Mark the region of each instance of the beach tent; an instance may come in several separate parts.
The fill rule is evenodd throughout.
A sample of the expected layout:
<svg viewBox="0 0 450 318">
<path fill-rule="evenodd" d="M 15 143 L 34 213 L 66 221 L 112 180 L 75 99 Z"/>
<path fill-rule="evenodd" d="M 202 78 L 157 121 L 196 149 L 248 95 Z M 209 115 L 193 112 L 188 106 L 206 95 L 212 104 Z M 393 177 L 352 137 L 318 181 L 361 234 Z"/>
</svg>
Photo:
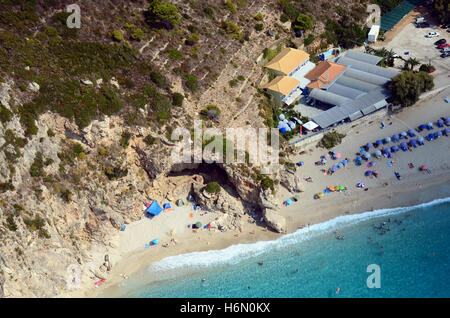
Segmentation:
<svg viewBox="0 0 450 318">
<path fill-rule="evenodd" d="M 182 199 L 178 199 L 176 202 L 176 205 L 179 207 L 184 206 L 184 203 Z"/>
<path fill-rule="evenodd" d="M 161 208 L 156 200 L 154 200 L 150 206 L 149 206 L 145 212 L 151 215 L 155 216 L 159 214 L 163 209 Z"/>
<path fill-rule="evenodd" d="M 394 134 L 392 137 L 392 141 L 397 142 L 398 142 L 400 138 L 398 134 Z"/>
<path fill-rule="evenodd" d="M 411 137 L 415 137 L 416 136 L 413 130 L 411 129 L 408 130 L 408 135 Z"/>
<path fill-rule="evenodd" d="M 171 209 L 171 207 L 170 203 L 165 203 L 163 206 L 164 209 Z"/>
<path fill-rule="evenodd" d="M 420 131 L 421 131 L 425 129 L 426 129 L 426 125 L 425 124 L 421 124 L 421 126 L 420 124 L 418 128 L 419 130 Z"/>
<path fill-rule="evenodd" d="M 369 176 L 372 175 L 372 171 L 369 170 L 365 172 L 365 176 Z"/>
<path fill-rule="evenodd" d="M 364 153 L 364 157 L 367 159 L 369 159 L 371 157 L 370 153 Z"/>
</svg>

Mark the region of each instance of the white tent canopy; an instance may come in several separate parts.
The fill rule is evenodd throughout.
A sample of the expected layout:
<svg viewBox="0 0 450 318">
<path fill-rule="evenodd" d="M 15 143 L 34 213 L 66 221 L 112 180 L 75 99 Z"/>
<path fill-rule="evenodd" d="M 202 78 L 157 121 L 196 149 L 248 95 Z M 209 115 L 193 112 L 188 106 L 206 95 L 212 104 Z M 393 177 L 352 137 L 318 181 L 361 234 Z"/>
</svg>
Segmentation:
<svg viewBox="0 0 450 318">
<path fill-rule="evenodd" d="M 318 127 L 318 126 L 315 122 L 311 121 L 307 122 L 307 123 L 303 125 L 303 127 L 310 131 Z"/>
</svg>

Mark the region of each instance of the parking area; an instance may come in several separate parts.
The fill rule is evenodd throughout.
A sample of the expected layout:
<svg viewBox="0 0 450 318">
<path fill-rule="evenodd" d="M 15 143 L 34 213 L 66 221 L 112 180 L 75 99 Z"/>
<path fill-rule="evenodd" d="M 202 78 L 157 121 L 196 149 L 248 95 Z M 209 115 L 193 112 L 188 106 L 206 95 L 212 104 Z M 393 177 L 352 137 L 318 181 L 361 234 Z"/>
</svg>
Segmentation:
<svg viewBox="0 0 450 318">
<path fill-rule="evenodd" d="M 435 75 L 435 88 L 439 88 L 449 85 L 449 80 L 448 75 L 450 71 L 450 57 L 444 58 L 439 56 L 443 53 L 433 44 L 438 40 L 443 38 L 446 39 L 447 43 L 450 43 L 450 33 L 430 22 L 430 27 L 422 28 L 417 28 L 412 21 L 416 19 L 410 19 L 411 22 L 407 24 L 387 43 L 380 41 L 376 43 L 373 47 L 378 49 L 384 47 L 388 49 L 391 49 L 400 56 L 406 59 L 410 57 L 418 59 L 421 64 L 426 63 L 431 63 L 437 70 L 432 74 Z M 400 59 L 395 59 L 395 67 L 401 68 L 405 63 Z M 439 36 L 430 38 L 425 37 L 430 32 L 435 32 L 439 33 Z"/>
</svg>

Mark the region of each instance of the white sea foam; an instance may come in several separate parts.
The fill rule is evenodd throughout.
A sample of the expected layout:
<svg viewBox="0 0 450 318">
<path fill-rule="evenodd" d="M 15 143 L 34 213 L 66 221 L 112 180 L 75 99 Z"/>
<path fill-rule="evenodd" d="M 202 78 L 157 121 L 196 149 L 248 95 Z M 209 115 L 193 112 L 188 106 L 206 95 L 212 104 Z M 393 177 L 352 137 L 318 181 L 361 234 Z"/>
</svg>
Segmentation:
<svg viewBox="0 0 450 318">
<path fill-rule="evenodd" d="M 178 255 L 165 258 L 148 266 L 147 270 L 154 273 L 157 272 L 161 275 L 164 272 L 183 269 L 184 274 L 188 271 L 194 271 L 201 268 L 220 265 L 232 265 L 253 257 L 272 251 L 287 247 L 310 239 L 326 233 L 372 219 L 397 214 L 404 213 L 419 208 L 423 208 L 447 202 L 450 202 L 450 196 L 449 198 L 437 199 L 430 202 L 408 207 L 401 207 L 390 209 L 383 209 L 366 212 L 359 214 L 340 216 L 319 224 L 315 224 L 305 228 L 300 229 L 293 233 L 285 235 L 273 241 L 261 241 L 254 243 L 233 245 L 221 250 L 212 250 Z"/>
</svg>

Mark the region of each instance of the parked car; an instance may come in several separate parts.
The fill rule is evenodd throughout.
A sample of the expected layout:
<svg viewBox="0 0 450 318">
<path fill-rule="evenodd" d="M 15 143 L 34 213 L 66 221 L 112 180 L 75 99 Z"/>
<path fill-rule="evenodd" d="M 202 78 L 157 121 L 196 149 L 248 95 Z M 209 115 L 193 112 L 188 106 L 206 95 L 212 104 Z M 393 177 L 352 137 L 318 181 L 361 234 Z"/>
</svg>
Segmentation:
<svg viewBox="0 0 450 318">
<path fill-rule="evenodd" d="M 442 38 L 444 39 L 441 39 L 435 42 L 434 44 L 436 45 L 440 45 L 446 43 L 446 39 Z"/>
<path fill-rule="evenodd" d="M 437 32 L 430 32 L 425 36 L 429 38 L 435 37 L 438 37 L 439 35 L 439 33 Z"/>
<path fill-rule="evenodd" d="M 441 53 L 441 57 L 444 58 L 450 56 L 450 51 L 446 52 L 445 51 L 442 55 Z"/>
<path fill-rule="evenodd" d="M 450 47 L 445 47 L 442 49 L 441 50 L 442 53 L 449 52 L 450 51 Z"/>
<path fill-rule="evenodd" d="M 427 22 L 424 22 L 420 23 L 416 23 L 416 26 L 419 28 L 423 28 L 430 27 L 430 24 Z"/>
<path fill-rule="evenodd" d="M 438 49 L 442 49 L 446 47 L 450 47 L 450 44 L 448 43 L 445 43 L 438 45 L 437 49 L 438 47 Z"/>
<path fill-rule="evenodd" d="M 398 173 L 396 170 L 395 175 L 399 181 L 400 180 L 402 179 L 402 178 L 400 174 L 399 175 L 399 171 Z"/>
</svg>

